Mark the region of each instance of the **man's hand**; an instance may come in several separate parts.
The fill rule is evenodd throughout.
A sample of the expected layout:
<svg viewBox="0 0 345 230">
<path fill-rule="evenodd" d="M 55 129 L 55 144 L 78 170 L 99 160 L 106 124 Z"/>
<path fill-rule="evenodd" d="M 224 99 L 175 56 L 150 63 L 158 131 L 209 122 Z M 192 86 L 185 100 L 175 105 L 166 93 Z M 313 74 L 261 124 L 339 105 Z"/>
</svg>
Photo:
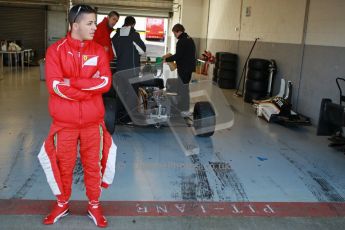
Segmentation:
<svg viewBox="0 0 345 230">
<path fill-rule="evenodd" d="M 164 62 L 166 62 L 166 58 L 170 57 L 171 56 L 173 55 L 170 53 L 168 53 L 163 56 L 162 57 Z"/>
</svg>

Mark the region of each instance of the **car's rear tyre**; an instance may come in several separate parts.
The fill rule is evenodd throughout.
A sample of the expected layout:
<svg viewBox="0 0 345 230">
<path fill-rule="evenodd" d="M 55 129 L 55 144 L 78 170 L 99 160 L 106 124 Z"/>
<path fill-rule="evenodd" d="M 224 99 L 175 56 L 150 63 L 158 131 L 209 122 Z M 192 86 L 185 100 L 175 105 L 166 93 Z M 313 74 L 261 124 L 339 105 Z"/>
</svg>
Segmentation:
<svg viewBox="0 0 345 230">
<path fill-rule="evenodd" d="M 193 116 L 193 120 L 194 128 L 196 132 L 196 135 L 200 137 L 209 137 L 213 135 L 215 130 L 216 121 L 214 108 L 213 107 L 210 102 L 206 101 L 201 101 L 203 102 L 197 102 L 194 107 Z"/>
</svg>

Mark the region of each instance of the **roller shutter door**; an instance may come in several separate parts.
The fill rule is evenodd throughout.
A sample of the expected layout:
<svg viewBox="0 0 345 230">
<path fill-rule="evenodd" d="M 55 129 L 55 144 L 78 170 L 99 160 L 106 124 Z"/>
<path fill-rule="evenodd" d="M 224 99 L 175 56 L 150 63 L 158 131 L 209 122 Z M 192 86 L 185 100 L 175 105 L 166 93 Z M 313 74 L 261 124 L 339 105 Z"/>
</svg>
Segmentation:
<svg viewBox="0 0 345 230">
<path fill-rule="evenodd" d="M 24 48 L 30 48 L 34 50 L 35 54 L 34 58 L 36 61 L 45 56 L 45 40 L 46 34 L 45 30 L 46 26 L 46 11 L 45 7 L 36 6 L 34 7 L 30 7 L 8 6 L 0 5 L 0 40 L 19 40 L 21 44 Z"/>
</svg>

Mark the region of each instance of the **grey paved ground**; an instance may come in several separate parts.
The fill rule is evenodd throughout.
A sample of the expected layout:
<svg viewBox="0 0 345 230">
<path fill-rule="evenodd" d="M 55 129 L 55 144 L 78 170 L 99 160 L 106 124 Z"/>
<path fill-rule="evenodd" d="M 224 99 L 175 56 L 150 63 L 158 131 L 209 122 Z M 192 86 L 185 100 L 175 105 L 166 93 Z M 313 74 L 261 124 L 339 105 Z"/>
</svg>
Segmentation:
<svg viewBox="0 0 345 230">
<path fill-rule="evenodd" d="M 128 230 L 141 230 L 164 229 L 187 230 L 193 229 L 208 230 L 217 230 L 221 229 L 232 230 L 337 230 L 344 229 L 345 219 L 343 218 L 320 218 L 316 219 L 312 218 L 269 218 L 247 217 L 230 218 L 210 217 L 206 218 L 188 217 L 181 217 L 177 218 L 171 217 L 112 217 L 108 219 L 109 225 L 107 229 Z M 55 229 L 73 230 L 86 229 L 84 230 L 98 229 L 87 217 L 77 216 L 66 216 L 62 221 L 50 226 L 44 226 L 39 224 L 41 217 L 37 216 L 0 216 L 0 229 L 26 230 Z"/>
<path fill-rule="evenodd" d="M 169 128 L 158 129 L 121 126 L 113 136 L 118 147 L 117 172 L 114 185 L 103 193 L 103 200 L 162 201 L 214 201 L 313 202 L 343 202 L 345 197 L 345 158 L 343 154 L 327 147 L 327 138 L 315 136 L 315 127 L 307 128 L 288 128 L 268 123 L 256 117 L 251 106 L 242 102 L 240 98 L 232 97 L 233 90 L 223 91 L 235 113 L 235 123 L 231 130 L 224 130 L 216 133 L 211 139 L 195 139 L 200 148 L 200 154 L 189 158 L 179 149 L 175 138 Z M 0 199 L 54 199 L 39 165 L 36 156 L 49 129 L 50 120 L 47 110 L 47 94 L 44 82 L 39 82 L 39 69 L 35 66 L 23 72 L 5 72 L 0 84 Z M 205 218 L 189 217 L 109 217 L 110 229 L 272 229 L 344 229 L 344 218 L 279 218 L 247 217 L 225 218 L 209 217 Z M 69 216 L 53 226 L 41 226 L 42 216 L 32 216 L 28 215 L 14 216 L 1 215 L 0 220 L 0 229 L 96 229 L 87 217 L 79 216 Z M 80 165 L 76 166 L 72 200 L 85 200 L 82 175 Z M 228 170 L 217 170 L 214 163 L 220 163 L 229 166 Z"/>
</svg>

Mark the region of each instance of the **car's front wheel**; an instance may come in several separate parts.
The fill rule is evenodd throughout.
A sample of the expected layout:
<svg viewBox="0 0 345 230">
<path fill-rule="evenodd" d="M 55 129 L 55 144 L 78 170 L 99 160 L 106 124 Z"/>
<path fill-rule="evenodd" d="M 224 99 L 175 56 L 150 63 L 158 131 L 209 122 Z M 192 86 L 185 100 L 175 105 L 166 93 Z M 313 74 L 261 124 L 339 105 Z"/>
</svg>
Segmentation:
<svg viewBox="0 0 345 230">
<path fill-rule="evenodd" d="M 193 116 L 193 123 L 195 131 L 197 136 L 204 137 L 208 137 L 213 135 L 215 130 L 216 121 L 215 112 L 213 107 L 211 103 L 207 101 L 203 101 L 201 102 L 197 102 L 194 107 Z"/>
</svg>

